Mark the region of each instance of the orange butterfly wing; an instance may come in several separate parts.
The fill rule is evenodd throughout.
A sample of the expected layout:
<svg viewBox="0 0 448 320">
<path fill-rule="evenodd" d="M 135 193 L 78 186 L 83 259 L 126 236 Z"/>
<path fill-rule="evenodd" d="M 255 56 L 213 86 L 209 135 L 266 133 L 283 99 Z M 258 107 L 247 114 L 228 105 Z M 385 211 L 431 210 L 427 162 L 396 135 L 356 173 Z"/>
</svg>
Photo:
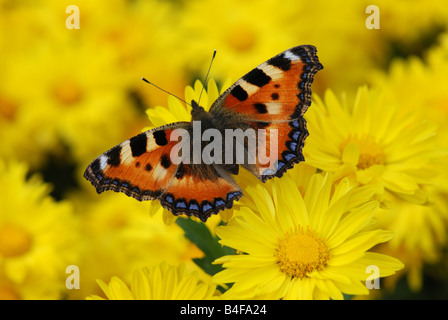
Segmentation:
<svg viewBox="0 0 448 320">
<path fill-rule="evenodd" d="M 275 56 L 251 71 L 236 82 L 219 97 L 211 107 L 210 112 L 218 119 L 229 119 L 238 124 L 247 124 L 254 129 L 263 129 L 267 130 L 266 134 L 256 133 L 261 142 L 256 148 L 265 148 L 268 152 L 272 143 L 277 143 L 277 152 L 269 156 L 276 161 L 272 161 L 267 165 L 262 163 L 258 157 L 255 164 L 244 164 L 244 166 L 260 179 L 264 181 L 275 176 L 281 177 L 287 169 L 291 168 L 296 163 L 303 160 L 302 149 L 308 133 L 303 115 L 311 104 L 311 86 L 315 73 L 323 68 L 318 59 L 315 46 L 305 45 L 291 48 Z M 268 130 L 276 130 L 277 135 L 270 134 Z M 274 136 L 278 138 L 273 142 Z"/>
<path fill-rule="evenodd" d="M 191 122 L 179 122 L 153 129 L 140 134 L 116 146 L 95 159 L 86 169 L 84 176 L 96 189 L 98 193 L 108 190 L 124 193 L 140 201 L 147 200 L 159 199 L 161 205 L 177 215 L 182 214 L 198 216 L 201 220 L 206 221 L 209 216 L 232 206 L 233 202 L 242 196 L 241 190 L 226 172 L 211 166 L 199 164 L 193 165 L 180 163 L 178 166 L 171 161 L 171 152 L 178 143 L 178 137 L 173 137 L 175 129 L 191 130 Z"/>
<path fill-rule="evenodd" d="M 181 163 L 175 177 L 166 191 L 160 199 L 162 206 L 168 209 L 176 215 L 182 214 L 198 216 L 202 221 L 206 221 L 209 216 L 227 208 L 231 208 L 235 200 L 239 199 L 242 195 L 242 191 L 229 175 L 225 172 L 216 168 L 214 165 L 186 164 Z"/>
<path fill-rule="evenodd" d="M 179 122 L 153 129 L 142 133 L 114 147 L 92 161 L 85 171 L 84 176 L 96 189 L 98 193 L 108 190 L 124 193 L 135 198 L 140 201 L 156 199 L 162 195 L 167 188 L 170 182 L 176 173 L 177 166 L 171 164 L 169 158 L 171 149 L 177 144 L 177 141 L 171 141 L 171 135 L 176 128 L 187 128 L 191 124 L 187 122 Z"/>
</svg>

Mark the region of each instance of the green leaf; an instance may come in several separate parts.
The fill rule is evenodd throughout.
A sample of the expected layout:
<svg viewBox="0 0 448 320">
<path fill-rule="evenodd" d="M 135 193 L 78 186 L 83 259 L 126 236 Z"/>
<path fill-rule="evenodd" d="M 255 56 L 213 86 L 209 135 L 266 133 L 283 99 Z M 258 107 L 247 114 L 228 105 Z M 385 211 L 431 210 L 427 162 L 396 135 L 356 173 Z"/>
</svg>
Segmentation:
<svg viewBox="0 0 448 320">
<path fill-rule="evenodd" d="M 235 254 L 234 250 L 218 243 L 219 237 L 213 236 L 205 224 L 201 222 L 197 222 L 189 218 L 177 218 L 176 223 L 185 231 L 185 237 L 193 243 L 203 252 L 205 256 L 201 258 L 193 259 L 196 264 L 208 274 L 213 275 L 222 270 L 221 265 L 214 265 L 212 264 L 214 260 L 225 255 Z"/>
</svg>

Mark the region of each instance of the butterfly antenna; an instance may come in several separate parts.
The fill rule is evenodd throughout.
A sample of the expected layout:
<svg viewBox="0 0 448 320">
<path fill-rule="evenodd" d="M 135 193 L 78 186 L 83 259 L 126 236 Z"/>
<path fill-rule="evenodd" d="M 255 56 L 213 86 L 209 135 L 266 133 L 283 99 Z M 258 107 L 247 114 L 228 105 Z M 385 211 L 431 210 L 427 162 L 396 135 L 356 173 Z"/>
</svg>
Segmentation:
<svg viewBox="0 0 448 320">
<path fill-rule="evenodd" d="M 188 105 L 191 106 L 191 104 L 182 99 L 170 92 L 161 88 L 153 83 L 147 80 L 146 78 L 142 77 L 141 79 L 145 82 L 151 85 L 152 85 L 158 89 L 174 97 Z"/>
<path fill-rule="evenodd" d="M 213 61 L 216 55 L 217 50 L 215 49 L 213 53 L 213 54 L 208 70 L 204 81 L 202 91 L 201 89 L 200 95 L 198 100 L 198 104 L 199 104 L 201 97 L 207 83 L 207 81 L 211 68 Z"/>
</svg>

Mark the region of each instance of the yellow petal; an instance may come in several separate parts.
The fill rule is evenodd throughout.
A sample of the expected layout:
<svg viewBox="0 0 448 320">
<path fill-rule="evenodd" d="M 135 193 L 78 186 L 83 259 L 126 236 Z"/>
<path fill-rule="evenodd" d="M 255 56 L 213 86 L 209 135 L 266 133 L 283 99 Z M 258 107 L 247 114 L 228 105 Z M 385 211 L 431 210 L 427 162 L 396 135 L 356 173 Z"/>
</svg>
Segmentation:
<svg viewBox="0 0 448 320">
<path fill-rule="evenodd" d="M 386 170 L 383 174 L 384 186 L 388 189 L 395 192 L 411 194 L 415 192 L 419 188 L 415 180 L 408 175 L 402 172 L 398 172 L 389 170 Z"/>
<path fill-rule="evenodd" d="M 354 167 L 358 165 L 359 159 L 359 148 L 357 144 L 352 142 L 349 142 L 345 148 L 344 148 L 342 156 L 342 162 L 346 164 L 348 164 Z"/>
</svg>

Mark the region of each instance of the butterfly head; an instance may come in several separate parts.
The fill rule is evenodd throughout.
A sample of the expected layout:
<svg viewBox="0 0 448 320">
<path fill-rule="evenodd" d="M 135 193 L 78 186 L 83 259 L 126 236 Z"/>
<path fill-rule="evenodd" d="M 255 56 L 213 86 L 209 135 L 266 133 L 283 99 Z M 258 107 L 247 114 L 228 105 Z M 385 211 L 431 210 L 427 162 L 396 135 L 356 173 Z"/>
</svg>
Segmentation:
<svg viewBox="0 0 448 320">
<path fill-rule="evenodd" d="M 201 107 L 200 107 L 198 103 L 194 100 L 192 100 L 191 103 L 192 109 L 192 113 L 199 110 L 205 110 Z"/>
<path fill-rule="evenodd" d="M 194 100 L 192 100 L 191 103 L 192 109 L 191 113 L 192 117 L 192 121 L 198 120 L 202 120 L 211 116 L 207 111 L 205 111 L 203 107 L 199 106 L 199 104 Z"/>
</svg>

